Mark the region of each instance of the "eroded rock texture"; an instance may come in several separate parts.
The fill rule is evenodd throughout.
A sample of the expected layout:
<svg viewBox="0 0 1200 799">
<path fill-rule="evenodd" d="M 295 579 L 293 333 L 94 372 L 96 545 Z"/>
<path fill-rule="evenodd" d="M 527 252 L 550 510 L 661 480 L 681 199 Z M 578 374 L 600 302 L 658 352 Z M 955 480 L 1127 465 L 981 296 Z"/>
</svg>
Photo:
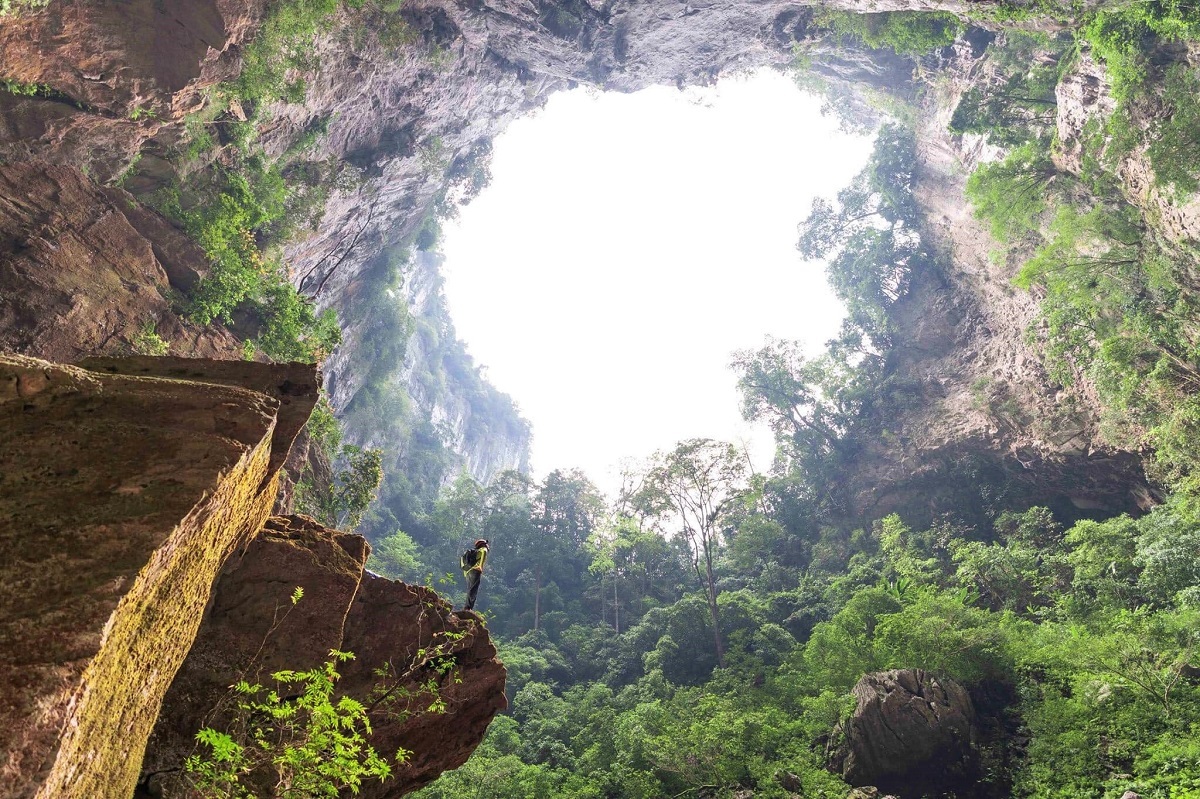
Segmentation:
<svg viewBox="0 0 1200 799">
<path fill-rule="evenodd" d="M 91 354 L 130 354 L 135 338 L 149 325 L 177 354 L 213 358 L 234 358 L 241 352 L 237 341 L 220 325 L 204 328 L 183 321 L 172 310 L 171 294 L 189 288 L 208 265 L 202 249 L 155 213 L 137 205 L 123 190 L 99 188 L 72 166 L 34 162 L 0 164 L 0 349 L 61 362 L 71 362 Z"/>
<path fill-rule="evenodd" d="M 331 649 L 352 652 L 356 658 L 340 666 L 339 692 L 365 701 L 371 709 L 373 747 L 388 757 L 402 749 L 413 753 L 386 782 L 364 785 L 362 797 L 398 797 L 431 781 L 443 771 L 462 765 L 482 738 L 493 716 L 506 707 L 504 692 L 505 671 L 476 615 L 455 612 L 431 590 L 386 580 L 363 571 L 368 551 L 364 538 L 328 529 L 306 517 L 273 517 L 257 540 L 228 561 L 215 588 L 213 601 L 192 650 L 165 699 L 162 715 L 147 750 L 142 781 L 147 791 L 170 798 L 193 795 L 178 770 L 188 755 L 196 751 L 195 732 L 206 726 L 228 728 L 235 708 L 228 686 L 241 679 L 270 685 L 270 673 L 281 669 L 308 670 L 325 662 Z M 290 597 L 297 586 L 303 589 L 303 598 L 293 606 Z M 445 705 L 443 712 L 429 710 L 436 701 Z"/>
<path fill-rule="evenodd" d="M 855 786 L 877 786 L 881 791 L 907 798 L 957 791 L 962 792 L 978 780 L 979 759 L 976 749 L 975 712 L 968 693 L 954 681 L 937 678 L 920 668 L 866 674 L 852 690 L 858 703 L 851 717 L 843 726 L 844 741 L 834 760 L 834 766 L 848 783 Z"/>
<path fill-rule="evenodd" d="M 310 386 L 306 398 L 294 393 L 288 405 L 258 390 L 203 381 L 94 372 L 14 355 L 0 355 L 0 556 L 0 797 L 127 798 L 135 785 L 143 750 L 172 677 L 189 650 L 217 573 L 227 555 L 261 528 L 278 491 L 274 464 L 283 460 L 291 439 L 275 438 L 276 428 L 295 431 L 312 410 L 317 380 L 313 367 L 234 364 L 252 385 L 277 385 L 289 380 Z"/>
<path fill-rule="evenodd" d="M 561 1 L 532 3 L 413 0 L 390 16 L 372 7 L 341 10 L 311 48 L 321 62 L 302 103 L 272 103 L 258 138 L 269 156 L 281 155 L 303 132 L 326 129 L 304 157 L 313 169 L 331 159 L 348 179 L 332 196 L 316 229 L 286 248 L 295 284 L 322 308 L 337 308 L 346 341 L 325 364 L 334 407 L 348 408 L 372 370 L 372 347 L 361 345 L 375 321 L 363 313 L 396 246 L 413 238 L 448 183 L 462 190 L 493 135 L 556 91 L 580 85 L 628 92 L 651 84 L 688 85 L 711 82 L 724 71 L 787 64 L 796 43 L 812 46 L 813 71 L 841 86 L 893 87 L 911 82 L 912 62 L 890 55 L 822 45 L 808 4 L 773 0 L 681 4 L 672 0 Z M 852 489 L 851 513 L 867 517 L 898 510 L 918 523 L 965 507 L 986 515 L 988 500 L 971 486 L 1008 483 L 1021 493 L 1010 504 L 1049 504 L 1064 512 L 1137 510 L 1152 500 L 1137 456 L 1105 447 L 1088 396 L 1066 396 L 1049 380 L 1023 334 L 1036 315 L 1037 297 L 1010 288 L 1013 265 L 996 265 L 988 255 L 996 246 L 963 199 L 963 182 L 973 163 L 994 155 L 983 142 L 950 135 L 945 126 L 961 94 L 975 78 L 979 50 L 967 36 L 954 55 L 923 68 L 938 70 L 919 116 L 918 191 L 930 234 L 954 265 L 916 287 L 900 312 L 896 369 L 908 383 L 915 401 L 895 438 L 872 445 Z M 133 197 L 145 197 L 171 182 L 185 114 L 204 106 L 204 90 L 238 72 L 241 49 L 261 24 L 264 5 L 256 0 L 225 0 L 107 3 L 96 0 L 53 0 L 45 10 L 23 14 L 0 29 L 0 75 L 48 86 L 51 97 L 0 96 L 0 159 L 38 158 L 84 170 L 99 184 L 112 183 L 140 153 L 139 169 L 124 183 Z M 111 235 L 123 214 L 146 240 L 175 288 L 185 288 L 190 276 L 180 248 L 167 246 L 170 225 L 151 231 L 149 211 L 139 217 L 77 173 L 70 200 L 68 236 L 40 209 L 18 225 L 34 254 L 18 254 L 20 279 L 50 285 L 21 306 L 38 309 L 31 322 L 12 309 L 0 322 L 0 334 L 32 354 L 93 353 L 124 344 L 136 320 L 154 316 L 177 354 L 192 354 L 170 316 L 139 274 L 96 280 L 105 298 L 89 304 L 68 277 L 83 259 L 70 254 L 101 249 L 83 239 Z M 1081 58 L 1078 79 L 1063 83 L 1059 126 L 1065 152 L 1107 101 L 1102 78 Z M 832 4 L 850 10 L 961 10 L 966 4 L 918 0 L 846 1 Z M 2 188 L 8 197 L 37 196 L 38 182 L 25 173 Z M 1159 216 L 1183 235 L 1195 221 L 1164 208 Z M 89 333 L 56 340 L 55 332 L 94 319 Z M 1131 195 L 1140 192 L 1136 164 L 1126 170 Z M 152 301 L 145 311 L 117 313 L 113 308 Z M 37 332 L 16 332 L 30 322 Z"/>
</svg>

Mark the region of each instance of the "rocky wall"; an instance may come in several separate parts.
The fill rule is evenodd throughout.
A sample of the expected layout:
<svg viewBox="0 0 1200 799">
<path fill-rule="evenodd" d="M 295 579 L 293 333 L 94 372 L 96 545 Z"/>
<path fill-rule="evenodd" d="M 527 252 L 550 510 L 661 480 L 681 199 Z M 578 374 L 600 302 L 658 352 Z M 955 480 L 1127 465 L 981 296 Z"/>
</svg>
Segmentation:
<svg viewBox="0 0 1200 799">
<path fill-rule="evenodd" d="M 94 372 L 14 355 L 0 356 L 0 531 L 0 798 L 127 799 L 135 786 L 143 750 L 168 686 L 191 646 L 217 572 L 228 554 L 260 530 L 278 491 L 276 465 L 285 455 L 291 439 L 275 438 L 275 430 L 296 430 L 312 409 L 316 376 L 312 367 L 235 364 L 251 384 L 307 384 L 310 393 L 283 406 L 275 397 L 242 387 L 185 379 Z"/>
</svg>

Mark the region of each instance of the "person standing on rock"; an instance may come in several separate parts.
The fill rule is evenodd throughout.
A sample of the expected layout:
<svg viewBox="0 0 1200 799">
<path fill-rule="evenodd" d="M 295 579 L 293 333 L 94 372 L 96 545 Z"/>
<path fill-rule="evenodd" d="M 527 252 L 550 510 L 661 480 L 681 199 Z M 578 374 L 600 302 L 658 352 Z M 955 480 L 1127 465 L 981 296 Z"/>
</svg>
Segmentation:
<svg viewBox="0 0 1200 799">
<path fill-rule="evenodd" d="M 465 610 L 473 610 L 477 596 L 488 551 L 488 540 L 479 538 L 474 544 L 474 548 L 465 551 L 460 558 L 460 564 L 468 583 L 467 601 L 464 607 Z"/>
</svg>

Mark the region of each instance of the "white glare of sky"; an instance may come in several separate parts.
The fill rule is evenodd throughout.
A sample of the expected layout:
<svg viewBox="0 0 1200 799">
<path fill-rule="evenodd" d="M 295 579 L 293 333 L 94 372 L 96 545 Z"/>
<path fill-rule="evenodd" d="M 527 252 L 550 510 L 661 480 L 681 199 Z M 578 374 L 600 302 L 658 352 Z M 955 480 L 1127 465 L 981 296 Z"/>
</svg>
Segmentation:
<svg viewBox="0 0 1200 799">
<path fill-rule="evenodd" d="M 767 336 L 802 340 L 815 354 L 836 331 L 844 311 L 827 287 L 823 264 L 803 262 L 796 249 L 797 223 L 805 217 L 814 197 L 835 194 L 864 166 L 872 141 L 840 133 L 834 119 L 819 115 L 819 100 L 803 94 L 782 74 L 766 71 L 698 89 L 653 88 L 627 95 L 579 90 L 555 94 L 537 115 L 515 121 L 494 143 L 491 184 L 444 229 L 446 296 L 459 335 L 493 384 L 513 397 L 533 426 L 533 470 L 538 478 L 557 468 L 581 468 L 606 492 L 618 486 L 617 465 L 694 436 L 747 442 L 758 470 L 770 466 L 770 433 L 742 421 L 731 360 L 734 350 L 761 347 Z"/>
</svg>

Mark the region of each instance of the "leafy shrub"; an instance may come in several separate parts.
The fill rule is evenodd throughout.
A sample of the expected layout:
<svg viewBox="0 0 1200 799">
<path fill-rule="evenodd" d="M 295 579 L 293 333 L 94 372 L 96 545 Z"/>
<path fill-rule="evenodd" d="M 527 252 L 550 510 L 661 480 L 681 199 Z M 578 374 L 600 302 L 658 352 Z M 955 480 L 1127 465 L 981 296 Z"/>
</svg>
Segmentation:
<svg viewBox="0 0 1200 799">
<path fill-rule="evenodd" d="M 903 11 L 861 14 L 849 12 L 828 11 L 818 15 L 816 22 L 829 26 L 838 35 L 858 41 L 873 49 L 889 48 L 899 55 L 920 56 L 951 44 L 963 26 L 956 16 L 947 12 L 929 12 Z"/>
<path fill-rule="evenodd" d="M 202 797 L 252 796 L 242 779 L 259 771 L 271 774 L 272 795 L 281 799 L 308 799 L 312 797 L 337 797 L 343 789 L 358 793 L 365 780 L 389 778 L 392 769 L 367 741 L 371 728 L 365 705 L 350 697 L 335 698 L 334 691 L 338 677 L 337 664 L 353 658 L 351 653 L 332 651 L 332 659 L 320 667 L 300 672 L 284 670 L 271 675 L 278 687 L 271 690 L 241 679 L 232 689 L 238 695 L 237 718 L 232 733 L 205 728 L 195 736 L 208 753 L 189 756 L 184 767 Z M 400 752 L 395 760 L 403 764 L 405 753 Z"/>
<path fill-rule="evenodd" d="M 254 302 L 254 309 L 261 321 L 261 328 L 255 342 L 270 358 L 279 361 L 321 362 L 341 341 L 341 333 L 335 309 L 330 308 L 316 315 L 312 302 L 301 297 L 278 271 L 266 274 Z"/>
<path fill-rule="evenodd" d="M 157 334 L 155 322 L 147 319 L 130 338 L 130 342 L 135 352 L 144 355 L 160 356 L 168 353 L 170 345 Z"/>
</svg>

